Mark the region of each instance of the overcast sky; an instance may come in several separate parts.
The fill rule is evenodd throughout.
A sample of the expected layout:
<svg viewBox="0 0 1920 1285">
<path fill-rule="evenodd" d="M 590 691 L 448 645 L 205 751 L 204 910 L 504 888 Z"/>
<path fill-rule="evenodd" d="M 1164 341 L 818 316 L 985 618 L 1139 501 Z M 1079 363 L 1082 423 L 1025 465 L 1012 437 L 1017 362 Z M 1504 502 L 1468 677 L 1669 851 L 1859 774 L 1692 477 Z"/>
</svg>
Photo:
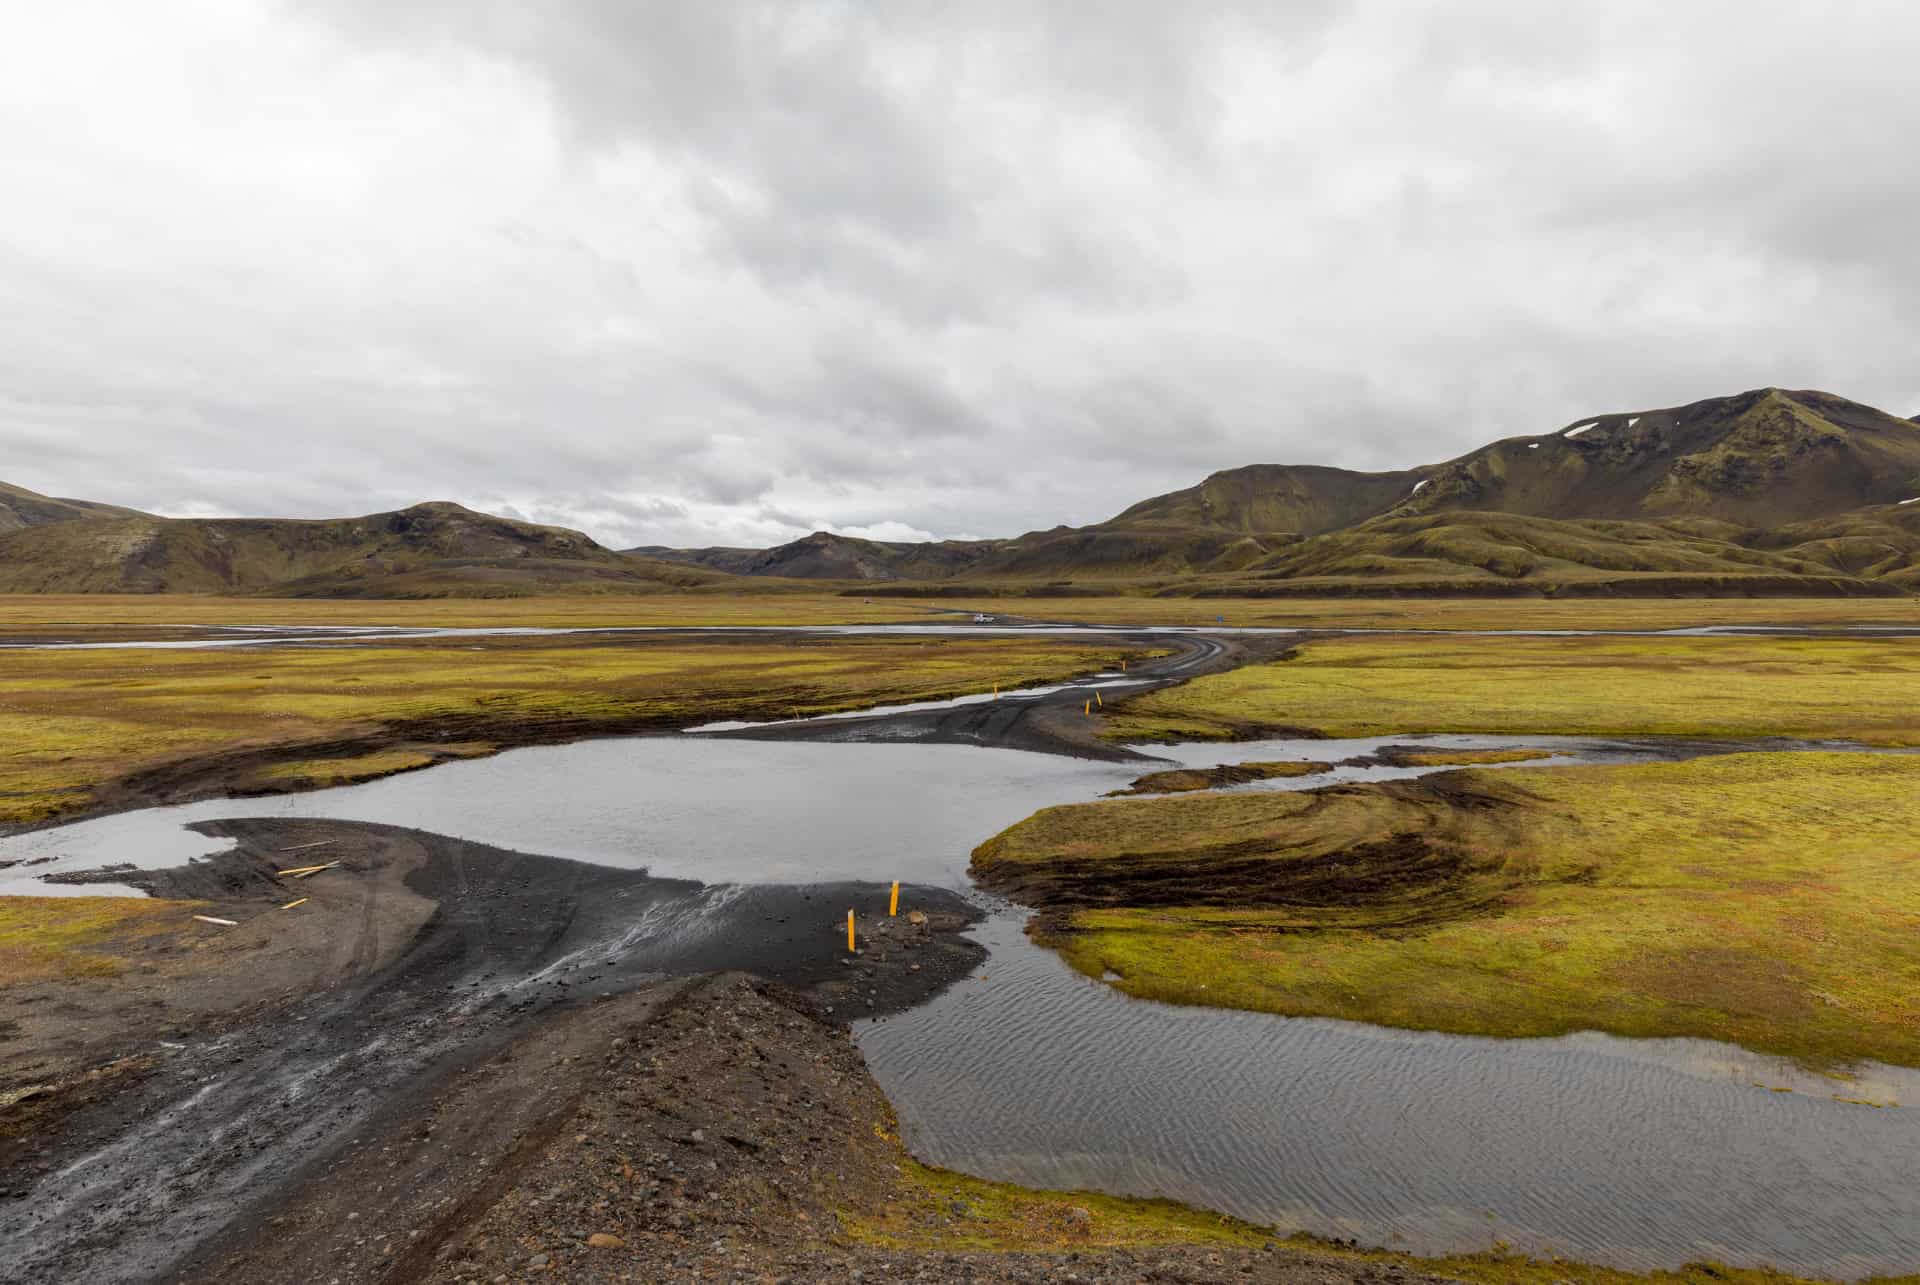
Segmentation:
<svg viewBox="0 0 1920 1285">
<path fill-rule="evenodd" d="M 608 544 L 769 544 L 821 528 L 887 537 L 994 535 L 1098 518 L 1222 468 L 1261 461 L 1400 468 L 1603 411 L 1647 409 L 1768 384 L 1831 389 L 1904 415 L 1920 411 L 1920 4 L 1879 2 L 1211 3 L 529 0 L 57 0 L 0 0 L 0 481 L 175 514 L 337 516 L 438 498 L 585 529 Z"/>
</svg>

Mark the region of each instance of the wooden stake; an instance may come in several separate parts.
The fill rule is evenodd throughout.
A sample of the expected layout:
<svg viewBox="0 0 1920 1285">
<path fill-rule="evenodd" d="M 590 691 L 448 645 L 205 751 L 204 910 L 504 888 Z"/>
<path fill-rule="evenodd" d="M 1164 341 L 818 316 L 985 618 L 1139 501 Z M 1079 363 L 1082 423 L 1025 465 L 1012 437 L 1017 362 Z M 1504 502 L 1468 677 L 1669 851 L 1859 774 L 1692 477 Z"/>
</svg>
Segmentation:
<svg viewBox="0 0 1920 1285">
<path fill-rule="evenodd" d="M 237 921 L 228 919 L 196 914 L 192 916 L 194 920 L 210 924 L 224 926 L 238 926 Z"/>
<path fill-rule="evenodd" d="M 281 852 L 295 852 L 332 844 L 335 840 L 322 840 L 280 849 Z"/>
<path fill-rule="evenodd" d="M 1096 705 L 1100 708 L 1104 708 L 1104 703 L 1100 692 L 1096 691 L 1095 694 L 1095 699 Z"/>
<path fill-rule="evenodd" d="M 335 868 L 342 864 L 338 861 L 307 867 L 298 867 L 276 872 L 282 876 L 288 876 L 298 879 L 305 879 L 323 871 Z"/>
<path fill-rule="evenodd" d="M 304 904 L 311 899 L 303 897 L 287 903 L 280 907 L 281 910 L 289 910 Z"/>
</svg>

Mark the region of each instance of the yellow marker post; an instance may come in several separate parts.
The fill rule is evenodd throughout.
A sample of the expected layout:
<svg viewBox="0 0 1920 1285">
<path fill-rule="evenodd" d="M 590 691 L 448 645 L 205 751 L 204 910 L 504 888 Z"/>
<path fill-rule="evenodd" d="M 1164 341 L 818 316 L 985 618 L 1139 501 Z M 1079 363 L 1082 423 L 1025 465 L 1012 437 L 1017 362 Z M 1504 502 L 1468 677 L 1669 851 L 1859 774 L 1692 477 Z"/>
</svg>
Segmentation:
<svg viewBox="0 0 1920 1285">
<path fill-rule="evenodd" d="M 1127 668 L 1127 663 L 1126 659 L 1122 658 L 1119 663 L 1120 670 L 1125 673 Z"/>
<path fill-rule="evenodd" d="M 895 880 L 892 885 L 890 900 L 889 917 L 897 916 L 898 911 L 900 883 Z"/>
<path fill-rule="evenodd" d="M 1089 701 L 1080 707 L 1080 712 L 1091 717 L 1093 713 L 1093 702 Z"/>
<path fill-rule="evenodd" d="M 848 949 L 850 953 L 856 953 L 855 932 L 855 910 L 849 909 L 847 917 L 847 933 Z"/>
<path fill-rule="evenodd" d="M 997 700 L 998 694 L 998 686 L 996 682 L 993 686 L 993 699 Z"/>
<path fill-rule="evenodd" d="M 1099 708 L 1104 708 L 1104 703 L 1100 693 L 1096 690 L 1095 695 L 1095 701 Z"/>
</svg>

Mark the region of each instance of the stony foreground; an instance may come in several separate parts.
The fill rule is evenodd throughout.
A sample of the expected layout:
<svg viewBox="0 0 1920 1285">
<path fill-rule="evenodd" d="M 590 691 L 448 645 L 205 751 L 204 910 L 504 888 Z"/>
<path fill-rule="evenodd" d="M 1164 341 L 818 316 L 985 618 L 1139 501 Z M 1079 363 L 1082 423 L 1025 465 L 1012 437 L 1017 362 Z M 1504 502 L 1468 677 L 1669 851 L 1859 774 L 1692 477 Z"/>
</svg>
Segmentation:
<svg viewBox="0 0 1920 1285">
<path fill-rule="evenodd" d="M 1423 1279 L 1397 1266 L 1345 1262 L 1257 1244 L 1103 1244 L 1139 1235 L 1058 1197 L 1058 1215 L 1017 1227 L 997 1225 L 964 1199 L 932 1204 L 894 1138 L 892 1117 L 847 1031 L 807 1000 L 741 974 L 674 981 L 551 1016 L 503 1051 L 418 1100 L 391 1104 L 285 1195 L 280 1212 L 236 1227 L 182 1267 L 183 1279 L 232 1282 L 807 1281 L 1333 1281 Z M 1013 1235 L 1046 1242 L 1044 1252 L 1015 1252 L 995 1245 Z"/>
</svg>

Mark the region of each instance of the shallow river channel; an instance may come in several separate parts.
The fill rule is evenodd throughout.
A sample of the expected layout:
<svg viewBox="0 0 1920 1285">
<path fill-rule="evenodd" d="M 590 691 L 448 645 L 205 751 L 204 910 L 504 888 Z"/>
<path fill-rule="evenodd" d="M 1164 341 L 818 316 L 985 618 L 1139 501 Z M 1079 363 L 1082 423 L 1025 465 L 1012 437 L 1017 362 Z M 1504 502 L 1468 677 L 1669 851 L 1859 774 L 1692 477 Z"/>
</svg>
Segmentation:
<svg viewBox="0 0 1920 1285">
<path fill-rule="evenodd" d="M 977 934 L 993 953 L 977 974 L 922 1008 L 859 1026 L 859 1040 L 922 1159 L 996 1179 L 1174 1198 L 1262 1222 L 1425 1252 L 1482 1249 L 1494 1243 L 1633 1267 L 1672 1266 L 1703 1257 L 1843 1277 L 1920 1269 L 1920 1111 L 1844 1104 L 1833 1095 L 1920 1106 L 1920 1071 L 1867 1065 L 1845 1084 L 1737 1048 L 1700 1041 L 1628 1041 L 1590 1034 L 1550 1040 L 1499 1041 L 1143 1003 L 1079 975 L 1024 939 L 1019 910 L 996 905 Z M 1117 790 L 1146 768 L 951 745 L 796 743 L 659 735 L 526 749 L 331 791 L 141 810 L 0 840 L 0 892 L 102 891 L 42 884 L 38 876 L 121 863 L 155 868 L 200 858 L 224 846 L 182 826 L 221 817 L 306 816 L 393 823 L 517 849 L 723 884 L 896 880 L 963 888 L 973 846 L 1039 808 Z M 1568 738 L 1398 737 L 1354 742 L 1292 741 L 1152 750 L 1192 765 L 1295 757 L 1338 760 L 1390 744 L 1543 746 L 1565 763 L 1643 761 L 1657 749 Z M 1418 774 L 1413 768 L 1356 767 L 1261 789 Z"/>
</svg>

